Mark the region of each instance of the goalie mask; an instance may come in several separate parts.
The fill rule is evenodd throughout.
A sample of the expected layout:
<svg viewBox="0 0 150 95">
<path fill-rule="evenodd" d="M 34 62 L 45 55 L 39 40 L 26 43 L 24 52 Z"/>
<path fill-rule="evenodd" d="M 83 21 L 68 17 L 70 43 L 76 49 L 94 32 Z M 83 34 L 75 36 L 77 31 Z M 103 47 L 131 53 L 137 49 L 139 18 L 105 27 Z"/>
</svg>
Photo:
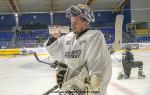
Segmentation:
<svg viewBox="0 0 150 95">
<path fill-rule="evenodd" d="M 94 15 L 91 9 L 86 5 L 82 4 L 78 4 L 77 6 L 73 5 L 70 6 L 66 11 L 66 17 L 71 18 L 73 16 L 79 16 L 83 18 L 89 23 L 96 21 L 95 20 Z"/>
</svg>

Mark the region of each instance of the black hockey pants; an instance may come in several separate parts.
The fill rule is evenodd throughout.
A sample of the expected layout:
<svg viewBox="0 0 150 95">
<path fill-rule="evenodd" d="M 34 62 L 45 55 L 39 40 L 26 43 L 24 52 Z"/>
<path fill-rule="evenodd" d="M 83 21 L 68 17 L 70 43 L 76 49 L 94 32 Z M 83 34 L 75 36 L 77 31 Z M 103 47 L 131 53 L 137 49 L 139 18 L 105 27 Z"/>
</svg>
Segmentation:
<svg viewBox="0 0 150 95">
<path fill-rule="evenodd" d="M 134 61 L 136 62 L 127 63 L 123 63 L 123 66 L 124 72 L 127 78 L 129 78 L 131 73 L 131 69 L 134 68 L 138 67 L 138 68 L 140 71 L 143 70 L 143 62 L 141 61 Z"/>
</svg>

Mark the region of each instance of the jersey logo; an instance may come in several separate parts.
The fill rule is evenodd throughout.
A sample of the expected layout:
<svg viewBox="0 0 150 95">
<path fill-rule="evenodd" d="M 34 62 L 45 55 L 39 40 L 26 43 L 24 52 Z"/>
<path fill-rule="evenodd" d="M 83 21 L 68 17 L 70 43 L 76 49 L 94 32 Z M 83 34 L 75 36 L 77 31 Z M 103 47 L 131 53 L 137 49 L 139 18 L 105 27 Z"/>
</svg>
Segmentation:
<svg viewBox="0 0 150 95">
<path fill-rule="evenodd" d="M 81 54 L 81 50 L 72 50 L 74 51 L 65 52 L 65 57 L 68 58 L 79 58 Z"/>
</svg>

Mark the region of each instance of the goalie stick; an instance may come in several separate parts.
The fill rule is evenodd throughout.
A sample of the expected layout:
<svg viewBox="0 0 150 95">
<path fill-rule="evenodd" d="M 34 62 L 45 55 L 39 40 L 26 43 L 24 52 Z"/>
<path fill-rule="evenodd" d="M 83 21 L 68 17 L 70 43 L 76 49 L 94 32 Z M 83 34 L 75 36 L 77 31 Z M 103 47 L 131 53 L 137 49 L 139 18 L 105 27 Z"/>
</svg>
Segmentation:
<svg viewBox="0 0 150 95">
<path fill-rule="evenodd" d="M 34 55 L 36 59 L 38 62 L 46 64 L 51 66 L 52 68 L 56 68 L 59 63 L 57 62 L 59 61 L 56 61 L 52 63 L 50 63 L 40 60 L 39 57 L 38 57 L 36 52 L 34 52 Z"/>
<path fill-rule="evenodd" d="M 36 51 L 35 53 L 34 51 L 34 55 L 37 61 L 41 63 L 47 64 L 54 68 L 56 68 L 57 64 L 57 61 L 53 62 L 55 63 L 50 63 L 43 61 L 41 61 L 37 55 Z M 54 86 L 43 94 L 41 95 L 47 95 L 51 93 L 59 87 L 59 85 L 56 85 Z M 53 64 L 53 65 L 52 66 L 52 64 Z"/>
<path fill-rule="evenodd" d="M 63 65 L 60 61 L 59 63 L 56 59 L 55 62 L 51 63 L 40 60 L 36 52 L 33 53 L 35 57 L 38 62 L 43 63 L 49 65 L 51 66 L 49 67 L 56 68 L 56 67 L 59 68 L 61 66 L 65 68 L 66 68 L 66 65 Z M 60 87 L 60 84 L 58 84 L 54 86 L 47 91 L 43 94 L 41 95 L 48 95 L 53 92 L 58 88 Z"/>
<path fill-rule="evenodd" d="M 50 89 L 43 94 L 43 95 L 47 95 L 51 93 L 59 87 L 59 85 L 56 85 Z"/>
</svg>

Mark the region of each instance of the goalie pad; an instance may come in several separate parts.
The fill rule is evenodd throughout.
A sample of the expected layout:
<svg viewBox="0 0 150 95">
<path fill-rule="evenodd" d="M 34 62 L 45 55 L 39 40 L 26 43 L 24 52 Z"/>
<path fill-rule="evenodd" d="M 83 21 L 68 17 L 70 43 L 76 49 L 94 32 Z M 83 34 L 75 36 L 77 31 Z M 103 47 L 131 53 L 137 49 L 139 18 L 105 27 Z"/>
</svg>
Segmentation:
<svg viewBox="0 0 150 95">
<path fill-rule="evenodd" d="M 62 84 L 62 86 L 61 90 L 66 93 L 64 94 L 66 95 L 70 95 L 71 92 L 71 95 L 94 95 L 94 94 L 99 92 L 100 86 L 100 82 L 97 76 L 95 75 L 93 75 L 89 76 L 88 69 L 85 67 L 83 67 L 80 73 L 76 76 L 72 78 L 66 82 Z"/>
</svg>

